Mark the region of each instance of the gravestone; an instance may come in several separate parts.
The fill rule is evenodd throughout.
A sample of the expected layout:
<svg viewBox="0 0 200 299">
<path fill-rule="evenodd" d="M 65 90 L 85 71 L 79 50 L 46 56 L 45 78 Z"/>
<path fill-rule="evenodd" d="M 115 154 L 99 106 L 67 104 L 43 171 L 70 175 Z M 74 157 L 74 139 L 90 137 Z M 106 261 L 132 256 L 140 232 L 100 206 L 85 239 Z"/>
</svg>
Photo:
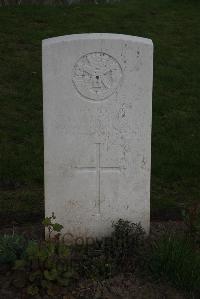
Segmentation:
<svg viewBox="0 0 200 299">
<path fill-rule="evenodd" d="M 98 33 L 100 34 L 89 34 L 71 35 L 47 39 L 43 41 L 43 85 L 44 107 L 44 158 L 45 180 L 45 212 L 48 217 L 54 211 L 58 222 L 64 226 L 63 232 L 78 237 L 100 237 L 108 235 L 112 229 L 112 222 L 122 218 L 136 223 L 140 222 L 148 233 L 150 220 L 150 175 L 151 141 L 152 95 L 153 60 L 153 46 L 151 40 L 142 38 L 125 35 Z"/>
</svg>

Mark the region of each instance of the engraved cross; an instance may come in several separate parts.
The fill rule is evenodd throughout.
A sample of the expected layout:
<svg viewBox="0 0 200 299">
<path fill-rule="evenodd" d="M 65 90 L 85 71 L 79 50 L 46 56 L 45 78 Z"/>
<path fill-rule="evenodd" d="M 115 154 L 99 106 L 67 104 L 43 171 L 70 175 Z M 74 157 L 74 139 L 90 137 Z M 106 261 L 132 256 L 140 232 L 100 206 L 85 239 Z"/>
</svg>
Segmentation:
<svg viewBox="0 0 200 299">
<path fill-rule="evenodd" d="M 90 172 L 91 171 L 96 173 L 96 194 L 98 206 L 98 212 L 100 215 L 101 201 L 101 172 L 116 172 L 120 173 L 121 172 L 121 168 L 119 167 L 113 167 L 105 166 L 101 166 L 101 145 L 100 143 L 96 143 L 96 166 L 81 167 L 77 167 L 75 168 L 79 171 L 86 171 Z"/>
</svg>

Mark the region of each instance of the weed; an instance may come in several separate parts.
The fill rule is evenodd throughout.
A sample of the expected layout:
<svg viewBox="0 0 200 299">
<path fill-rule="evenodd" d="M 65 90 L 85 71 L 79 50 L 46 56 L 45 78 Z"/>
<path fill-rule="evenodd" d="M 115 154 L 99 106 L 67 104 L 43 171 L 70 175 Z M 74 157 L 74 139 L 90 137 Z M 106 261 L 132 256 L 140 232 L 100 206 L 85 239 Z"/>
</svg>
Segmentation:
<svg viewBox="0 0 200 299">
<path fill-rule="evenodd" d="M 97 242 L 92 245 L 85 246 L 84 250 L 80 253 L 80 273 L 83 273 L 84 276 L 97 280 L 109 278 L 120 271 L 129 264 L 129 266 L 136 263 L 134 262 L 137 260 L 143 244 L 144 244 L 144 237 L 145 233 L 140 224 L 131 223 L 130 221 L 120 219 L 112 224 L 113 231 L 110 236 L 103 238 Z"/>
<path fill-rule="evenodd" d="M 189 238 L 175 234 L 168 234 L 153 242 L 149 255 L 148 262 L 148 266 L 151 272 L 155 277 L 159 278 L 161 277 L 166 279 L 179 288 L 183 290 L 187 291 L 191 293 L 195 293 L 200 291 L 200 252 L 196 250 L 193 243 L 190 238 Z"/>
<path fill-rule="evenodd" d="M 56 219 L 53 213 L 52 216 L 46 218 L 43 222 L 44 226 L 48 228 L 49 234 L 49 239 L 39 243 L 35 241 L 30 241 L 27 247 L 23 258 L 15 262 L 15 270 L 16 275 L 19 274 L 22 279 L 20 280 L 15 281 L 15 286 L 20 288 L 24 287 L 26 291 L 29 295 L 43 294 L 46 293 L 49 295 L 57 295 L 62 293 L 62 291 L 66 291 L 65 288 L 70 286 L 71 282 L 75 279 L 76 275 L 71 262 L 71 257 L 70 250 L 64 243 L 59 241 L 59 233 L 62 229 L 62 225 L 52 222 Z M 51 234 L 55 234 L 53 238 L 51 238 Z"/>
<path fill-rule="evenodd" d="M 25 249 L 26 243 L 26 242 L 23 236 L 19 235 L 13 233 L 12 235 L 6 234 L 0 236 L 0 265 L 5 264 L 13 265 L 16 260 L 20 258 L 23 254 Z"/>
</svg>

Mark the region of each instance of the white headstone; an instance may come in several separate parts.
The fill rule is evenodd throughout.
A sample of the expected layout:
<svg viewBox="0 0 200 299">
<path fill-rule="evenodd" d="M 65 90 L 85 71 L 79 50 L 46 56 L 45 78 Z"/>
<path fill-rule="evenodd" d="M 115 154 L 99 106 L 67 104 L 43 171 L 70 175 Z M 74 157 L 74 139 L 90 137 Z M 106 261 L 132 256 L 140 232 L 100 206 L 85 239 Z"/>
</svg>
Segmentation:
<svg viewBox="0 0 200 299">
<path fill-rule="evenodd" d="M 149 228 L 150 208 L 150 176 L 151 142 L 152 94 L 153 60 L 153 46 L 151 40 L 137 37 L 117 34 L 89 34 L 71 35 L 48 39 L 43 41 L 43 82 L 44 104 L 44 137 L 45 169 L 45 212 L 48 217 L 54 211 L 58 222 L 64 225 L 64 233 L 70 233 L 74 236 L 89 237 L 101 237 L 110 233 L 112 223 L 120 218 L 137 223 L 140 222 L 147 232 Z"/>
</svg>

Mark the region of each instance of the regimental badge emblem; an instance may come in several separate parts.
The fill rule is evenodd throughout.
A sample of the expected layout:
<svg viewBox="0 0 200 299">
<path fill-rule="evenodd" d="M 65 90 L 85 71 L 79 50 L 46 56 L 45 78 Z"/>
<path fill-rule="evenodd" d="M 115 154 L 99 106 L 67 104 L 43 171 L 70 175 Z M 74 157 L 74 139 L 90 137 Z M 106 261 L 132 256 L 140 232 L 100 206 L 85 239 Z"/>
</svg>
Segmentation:
<svg viewBox="0 0 200 299">
<path fill-rule="evenodd" d="M 109 55 L 103 52 L 92 52 L 94 53 L 89 53 L 79 58 L 79 59 L 74 66 L 73 71 L 72 78 L 74 85 L 77 90 L 83 97 L 96 101 L 102 100 L 107 98 L 113 94 L 120 84 L 122 77 L 122 70 L 120 65 L 116 59 Z"/>
</svg>

